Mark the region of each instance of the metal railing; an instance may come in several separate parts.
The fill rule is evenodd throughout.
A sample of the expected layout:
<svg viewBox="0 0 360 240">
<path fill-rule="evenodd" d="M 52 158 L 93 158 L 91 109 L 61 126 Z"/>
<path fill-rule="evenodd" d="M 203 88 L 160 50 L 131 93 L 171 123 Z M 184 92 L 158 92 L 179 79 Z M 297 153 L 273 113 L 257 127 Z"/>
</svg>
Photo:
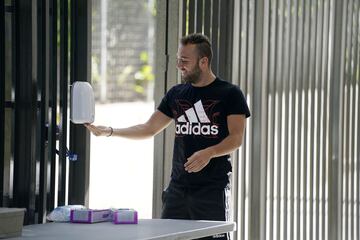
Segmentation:
<svg viewBox="0 0 360 240">
<path fill-rule="evenodd" d="M 333 0 L 279 0 L 265 1 L 245 0 L 241 1 L 209 0 L 183 0 L 183 34 L 194 32 L 203 32 L 212 39 L 216 59 L 213 68 L 219 75 L 240 86 L 246 96 L 253 115 L 248 122 L 246 141 L 234 158 L 233 165 L 233 205 L 234 219 L 238 223 L 236 239 L 360 239 L 360 169 L 359 165 L 360 153 L 359 105 L 360 39 L 359 28 L 360 20 L 360 2 L 356 0 L 337 1 Z M 215 64 L 224 62 L 220 57 L 223 53 L 227 63 L 222 66 Z M 222 40 L 228 44 L 219 44 Z"/>
</svg>

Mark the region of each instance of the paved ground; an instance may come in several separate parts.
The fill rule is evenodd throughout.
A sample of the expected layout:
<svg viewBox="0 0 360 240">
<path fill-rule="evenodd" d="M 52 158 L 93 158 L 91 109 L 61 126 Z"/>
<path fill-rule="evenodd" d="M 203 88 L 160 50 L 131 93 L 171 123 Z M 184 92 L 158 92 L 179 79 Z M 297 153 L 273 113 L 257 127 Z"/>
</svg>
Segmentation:
<svg viewBox="0 0 360 240">
<path fill-rule="evenodd" d="M 139 218 L 151 218 L 152 210 L 153 160 L 153 139 L 139 140 L 131 140 L 113 137 L 99 137 L 91 136 L 91 143 L 90 187 L 89 193 L 90 197 L 89 203 L 91 208 L 97 209 L 113 207 L 116 208 L 135 208 L 139 213 Z M 95 124 L 116 127 L 124 127 L 140 123 L 146 121 L 154 110 L 154 103 L 137 102 L 133 103 L 97 104 L 95 112 Z"/>
</svg>

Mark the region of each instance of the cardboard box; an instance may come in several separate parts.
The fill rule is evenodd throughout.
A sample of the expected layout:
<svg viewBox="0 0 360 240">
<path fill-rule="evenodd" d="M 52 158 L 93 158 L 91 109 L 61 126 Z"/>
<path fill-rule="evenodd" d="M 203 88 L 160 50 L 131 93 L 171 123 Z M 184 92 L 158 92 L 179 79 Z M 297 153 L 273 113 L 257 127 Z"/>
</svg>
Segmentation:
<svg viewBox="0 0 360 240">
<path fill-rule="evenodd" d="M 82 209 L 72 209 L 70 213 L 70 221 L 73 223 L 93 223 L 98 222 L 111 221 L 112 217 L 111 215 L 111 211 L 107 209 L 106 210 L 102 210 Z"/>
<path fill-rule="evenodd" d="M 113 212 L 113 223 L 116 224 L 137 224 L 138 222 L 138 212 L 132 209 L 118 209 Z"/>
<path fill-rule="evenodd" d="M 5 238 L 16 237 L 21 236 L 22 232 L 23 223 L 24 219 L 24 215 L 25 209 L 19 208 L 0 208 L 0 238 Z"/>
</svg>

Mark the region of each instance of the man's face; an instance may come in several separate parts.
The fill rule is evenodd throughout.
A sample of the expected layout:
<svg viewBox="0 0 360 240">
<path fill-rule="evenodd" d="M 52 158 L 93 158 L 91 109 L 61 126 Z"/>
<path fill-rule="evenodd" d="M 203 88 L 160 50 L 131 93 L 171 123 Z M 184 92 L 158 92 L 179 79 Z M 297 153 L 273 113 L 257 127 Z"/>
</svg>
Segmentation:
<svg viewBox="0 0 360 240">
<path fill-rule="evenodd" d="M 202 72 L 201 68 L 199 66 L 199 57 L 197 52 L 196 45 L 192 44 L 188 44 L 184 46 L 180 44 L 177 55 L 177 67 L 181 73 L 181 77 L 183 81 L 194 84 L 198 82 L 200 78 L 200 76 Z"/>
</svg>

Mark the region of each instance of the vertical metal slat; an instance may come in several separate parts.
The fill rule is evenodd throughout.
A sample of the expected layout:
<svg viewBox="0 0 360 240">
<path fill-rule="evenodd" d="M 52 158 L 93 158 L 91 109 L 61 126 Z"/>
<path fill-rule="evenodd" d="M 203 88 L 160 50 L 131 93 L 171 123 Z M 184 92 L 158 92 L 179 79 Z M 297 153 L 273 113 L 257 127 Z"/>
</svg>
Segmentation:
<svg viewBox="0 0 360 240">
<path fill-rule="evenodd" d="M 233 163 L 233 167 L 234 171 L 232 187 L 233 187 L 233 208 L 234 219 L 236 222 L 238 227 L 237 228 L 233 235 L 233 240 L 242 240 L 244 239 L 243 235 L 244 231 L 243 227 L 245 214 L 244 211 L 243 204 L 245 197 L 244 193 L 245 179 L 244 167 L 246 159 L 246 145 L 245 147 L 246 141 L 244 141 L 240 150 L 234 154 L 235 156 Z M 241 23 L 240 18 L 241 6 L 240 2 L 235 2 L 234 9 L 234 37 L 234 42 L 238 42 L 240 43 L 233 46 L 234 50 L 233 59 L 234 69 L 232 77 L 232 81 L 236 84 L 241 85 L 240 73 L 239 69 L 241 68 L 239 56 L 241 51 L 240 47 L 241 37 L 240 39 Z M 210 25 L 211 21 L 211 11 L 205 11 L 204 18 L 204 33 L 209 37 L 211 33 Z M 205 9 L 211 9 L 212 1 L 205 1 Z"/>
<path fill-rule="evenodd" d="M 195 30 L 196 32 L 201 33 L 203 32 L 203 22 L 204 4 L 203 0 L 197 0 L 196 3 L 196 10 L 195 15 L 196 13 Z"/>
<path fill-rule="evenodd" d="M 188 19 L 188 34 L 193 33 L 195 32 L 196 26 L 195 12 L 196 8 L 196 0 L 188 0 L 188 10 L 189 14 Z"/>
<path fill-rule="evenodd" d="M 229 31 L 228 26 L 231 26 L 230 21 L 231 21 L 229 17 L 227 17 L 231 14 L 228 11 L 228 5 L 230 1 L 225 1 L 221 0 L 220 2 L 219 9 L 219 25 L 218 32 L 219 30 L 218 37 L 219 35 L 218 54 L 218 60 L 219 58 L 218 67 L 218 72 L 217 70 L 218 75 L 228 80 L 229 78 L 226 71 L 227 66 L 229 65 L 228 60 L 230 60 L 231 59 L 227 57 L 227 51 L 228 45 L 227 40 L 227 36 L 232 31 Z"/>
<path fill-rule="evenodd" d="M 286 239 L 288 235 L 289 222 L 288 219 L 288 210 L 289 202 L 293 200 L 289 196 L 288 188 L 289 184 L 289 168 L 293 166 L 288 164 L 289 158 L 289 146 L 291 145 L 292 139 L 289 138 L 289 130 L 291 118 L 290 105 L 290 48 L 291 28 L 290 30 L 291 22 L 291 5 L 290 1 L 284 1 L 284 18 L 285 22 L 284 25 L 285 29 L 284 34 L 285 42 L 284 46 L 283 75 L 282 79 L 283 83 L 283 109 L 282 113 L 284 133 L 283 134 L 284 149 L 283 150 L 283 187 L 284 191 L 283 196 L 283 239 Z"/>
<path fill-rule="evenodd" d="M 351 37 L 352 23 L 352 10 L 353 0 L 349 0 L 347 7 L 347 36 L 346 49 L 347 55 L 345 65 L 345 72 L 344 77 L 345 82 L 344 87 L 345 87 L 344 92 L 344 126 L 343 124 L 345 130 L 343 146 L 344 150 L 344 154 L 345 172 L 343 172 L 344 178 L 344 206 L 345 210 L 343 216 L 344 235 L 344 239 L 349 239 L 349 206 L 350 190 L 349 192 L 350 184 L 349 178 L 350 172 L 350 162 L 351 164 L 350 155 L 350 136 L 351 132 L 350 115 L 350 90 L 351 84 L 350 80 L 352 55 Z"/>
<path fill-rule="evenodd" d="M 69 51 L 68 36 L 68 22 L 69 18 L 68 9 L 69 11 L 68 1 L 61 1 L 60 4 L 60 105 L 61 127 L 59 137 L 59 163 L 58 186 L 58 206 L 66 205 L 66 189 L 67 163 L 66 158 L 67 140 L 68 118 L 68 100 L 68 88 L 69 84 L 68 75 L 68 55 Z"/>
<path fill-rule="evenodd" d="M 329 49 L 329 40 L 331 36 L 329 33 L 330 31 L 330 5 L 329 1 L 324 1 L 324 9 L 325 15 L 323 33 L 324 37 L 323 52 L 322 77 L 323 93 L 322 99 L 323 103 L 322 106 L 323 112 L 323 116 L 321 121 L 322 131 L 322 159 L 322 177 L 321 182 L 322 190 L 321 197 L 322 195 L 321 208 L 322 213 L 321 217 L 322 221 L 321 228 L 321 232 L 322 240 L 327 239 L 327 232 L 328 220 L 327 222 L 328 214 L 325 213 L 328 212 L 327 201 L 328 198 L 326 186 L 329 182 L 327 171 L 328 167 L 328 162 L 329 156 L 327 155 L 328 149 L 329 128 L 328 121 L 329 116 L 329 112 L 327 108 L 328 104 L 327 97 L 329 95 L 328 88 L 328 66 L 330 65 L 329 54 L 328 47 Z"/>
<path fill-rule="evenodd" d="M 5 116 L 4 118 L 5 112 L 5 4 L 3 0 L 0 3 L 0 159 L 3 159 L 2 161 L 0 160 L 0 207 L 3 206 L 4 180 L 4 163 L 5 165 L 4 158 L 4 140 Z"/>
<path fill-rule="evenodd" d="M 244 34 L 240 34 L 240 64 L 239 68 L 240 74 L 239 73 L 240 79 L 240 84 L 244 83 L 248 81 L 247 74 L 247 55 L 248 47 L 247 49 L 248 33 L 248 27 L 247 23 L 249 13 L 247 5 L 249 1 L 242 1 L 240 5 L 241 11 L 241 19 L 239 32 Z M 245 156 L 242 162 L 241 160 L 240 171 L 239 171 L 241 178 L 241 197 L 239 202 L 240 206 L 240 213 L 243 215 L 240 215 L 239 224 L 240 231 L 238 232 L 239 239 L 243 240 L 247 239 L 246 230 L 246 225 L 248 218 L 246 218 L 247 209 L 246 207 L 246 203 L 247 191 L 246 193 L 247 183 L 246 178 L 247 174 L 247 170 L 248 162 L 246 160 Z"/>
<path fill-rule="evenodd" d="M 353 186 L 353 207 L 352 216 L 354 220 L 354 239 L 359 239 L 359 226 L 360 226 L 358 213 L 358 209 L 360 204 L 360 200 L 358 196 L 359 192 L 358 188 L 360 183 L 359 180 L 359 175 L 360 173 L 358 168 L 360 156 L 358 153 L 359 145 L 358 137 L 359 133 L 359 100 L 358 96 L 359 76 L 355 72 L 353 82 L 353 93 L 354 93 L 353 97 L 354 101 L 353 108 L 354 131 L 353 136 L 353 142 L 354 146 L 353 150 L 353 169 L 354 173 L 353 178 L 354 185 Z M 357 24 L 355 39 L 356 45 L 355 58 L 356 58 L 354 66 L 355 69 L 360 69 L 360 53 L 359 48 L 360 50 L 359 26 L 359 22 Z M 360 19 L 360 2 L 357 2 L 355 10 L 357 16 L 356 16 L 357 22 Z"/>
<path fill-rule="evenodd" d="M 282 166 L 283 162 L 282 155 L 282 145 L 283 141 L 282 134 L 282 110 L 283 106 L 282 102 L 283 86 L 283 81 L 282 77 L 283 71 L 283 46 L 284 16 L 284 0 L 279 0 L 279 6 L 278 13 L 279 25 L 277 35 L 277 45 L 278 43 L 276 58 L 278 59 L 275 77 L 276 84 L 275 97 L 276 106 L 275 107 L 275 120 L 276 142 L 275 140 L 276 147 L 275 151 L 276 169 L 276 174 L 277 178 L 276 181 L 277 185 L 276 190 L 277 190 L 276 195 L 276 235 L 275 239 L 280 239 L 281 233 L 281 217 L 282 183 Z"/>
<path fill-rule="evenodd" d="M 39 151 L 40 158 L 39 160 L 40 164 L 39 179 L 39 189 L 38 212 L 38 222 L 42 223 L 46 222 L 47 204 L 48 168 L 48 163 L 47 138 L 46 134 L 47 132 L 46 126 L 48 118 L 48 80 L 47 75 L 48 71 L 47 56 L 47 29 L 48 18 L 46 1 L 38 1 L 38 17 L 37 21 L 38 27 L 37 35 L 38 33 L 38 62 L 37 66 L 38 70 L 38 91 L 40 94 L 40 121 L 39 132 L 40 136 L 39 138 L 40 142 Z"/>
<path fill-rule="evenodd" d="M 252 97 L 251 107 L 253 110 L 253 116 L 251 132 L 252 137 L 250 139 L 250 153 L 251 161 L 249 161 L 249 239 L 259 239 L 261 228 L 259 218 L 260 214 L 260 198 L 261 194 L 260 190 L 261 176 L 253 173 L 262 169 L 261 159 L 262 155 L 257 146 L 261 142 L 261 138 L 264 134 L 262 131 L 262 123 L 261 119 L 262 113 L 262 105 L 261 107 L 263 86 L 261 81 L 253 81 L 253 83 L 248 85 L 248 90 Z M 262 58 L 263 50 L 262 46 L 263 32 L 263 19 L 264 3 L 261 1 L 251 1 L 249 7 L 251 13 L 249 17 L 249 42 L 248 49 L 249 47 L 248 64 L 248 79 L 261 79 L 262 75 Z"/>
<path fill-rule="evenodd" d="M 296 72 L 297 92 L 297 99 L 296 103 L 297 109 L 296 108 L 297 118 L 297 125 L 296 129 L 297 133 L 297 178 L 297 219 L 296 223 L 297 228 L 296 233 L 296 239 L 300 240 L 302 231 L 301 226 L 301 210 L 302 206 L 301 204 L 302 200 L 301 195 L 301 182 L 302 178 L 301 177 L 303 172 L 302 169 L 302 153 L 301 149 L 303 149 L 302 136 L 303 129 L 302 126 L 303 121 L 302 120 L 303 99 L 302 92 L 303 80 L 302 82 L 303 76 L 303 61 L 304 53 L 303 49 L 304 41 L 304 21 L 305 17 L 304 6 L 304 0 L 299 0 L 298 5 L 299 13 L 298 11 L 299 25 L 299 34 L 297 46 L 299 54 L 298 53 L 297 64 L 298 67 Z"/>
<path fill-rule="evenodd" d="M 278 34 L 277 25 L 277 0 L 275 0 L 271 7 L 271 36 L 270 65 L 270 69 L 269 92 L 272 100 L 268 102 L 272 104 L 268 107 L 270 115 L 269 118 L 270 120 L 268 129 L 270 130 L 268 133 L 269 139 L 270 139 L 268 148 L 269 150 L 268 157 L 269 155 L 269 185 L 268 189 L 269 193 L 269 203 L 268 220 L 269 238 L 270 240 L 274 239 L 274 186 L 275 178 L 274 174 L 275 162 L 275 127 L 276 123 L 275 118 L 275 112 L 276 104 L 275 100 L 276 90 L 276 70 L 277 60 L 276 56 L 277 50 L 278 45 L 276 44 L 277 40 L 277 32 Z"/>
<path fill-rule="evenodd" d="M 315 99 L 316 75 L 316 68 L 317 48 L 316 44 L 318 28 L 317 12 L 318 10 L 318 3 L 311 2 L 310 7 L 310 49 L 309 84 L 309 88 L 308 93 L 311 95 L 307 98 L 310 98 L 310 105 L 309 103 L 310 112 L 308 112 L 310 120 L 309 127 L 309 157 L 308 161 L 309 171 L 309 184 L 310 188 L 309 197 L 309 239 L 313 239 L 314 233 L 313 225 L 314 215 L 314 188 L 315 162 L 316 164 L 315 151 L 316 147 L 315 142 L 317 130 L 318 126 L 317 126 L 315 118 L 317 114 L 315 112 L 316 104 Z M 315 131 L 311 130 L 315 128 Z"/>
<path fill-rule="evenodd" d="M 188 33 L 188 26 L 187 15 L 189 10 L 187 6 L 188 6 L 188 4 L 189 0 L 183 0 L 181 1 L 182 5 L 182 35 L 187 35 Z"/>
<path fill-rule="evenodd" d="M 261 157 L 262 161 L 261 171 L 260 173 L 262 177 L 260 184 L 261 184 L 260 214 L 260 224 L 262 227 L 260 230 L 260 239 L 268 239 L 266 234 L 268 230 L 267 223 L 268 214 L 267 210 L 268 196 L 268 185 L 267 187 L 268 179 L 268 163 L 269 157 L 268 153 L 269 151 L 268 147 L 269 137 L 269 125 L 268 120 L 272 113 L 269 110 L 269 90 L 270 88 L 268 83 L 269 81 L 269 70 L 270 48 L 270 25 L 271 27 L 270 20 L 271 16 L 270 11 L 270 2 L 265 0 L 264 5 L 264 15 L 263 22 L 264 26 L 263 45 L 262 83 L 263 84 L 262 95 L 262 102 L 261 104 L 263 108 L 262 115 L 262 131 L 264 135 L 261 139 L 262 153 Z"/>
<path fill-rule="evenodd" d="M 322 162 L 321 161 L 321 151 L 322 147 L 321 140 L 321 130 L 322 132 L 321 121 L 324 107 L 322 105 L 322 91 L 323 87 L 321 83 L 322 77 L 322 60 L 323 54 L 322 55 L 323 46 L 322 48 L 323 38 L 323 21 L 324 3 L 320 2 L 318 6 L 317 16 L 318 28 L 317 26 L 316 49 L 316 63 L 317 69 L 315 79 L 315 92 L 316 94 L 315 99 L 317 108 L 316 111 L 316 120 L 315 124 L 317 125 L 316 138 L 315 147 L 316 145 L 315 160 L 316 167 L 315 178 L 315 224 L 315 228 L 314 239 L 320 239 L 320 200 L 320 175 Z"/>
<path fill-rule="evenodd" d="M 319 216 L 320 212 L 320 204 L 319 200 L 320 196 L 320 175 L 321 163 L 320 159 L 321 153 L 321 124 L 321 117 L 324 110 L 321 104 L 321 93 L 323 88 L 321 84 L 322 55 L 323 29 L 323 17 L 324 5 L 322 1 L 318 4 L 317 13 L 317 25 L 316 48 L 316 67 L 317 69 L 315 73 L 315 97 L 314 95 L 316 106 L 315 114 L 316 120 L 315 118 L 316 131 L 315 135 L 314 144 L 316 147 L 316 151 L 314 148 L 315 176 L 315 189 L 314 193 L 315 197 L 314 201 L 315 203 L 315 209 L 314 214 L 315 222 L 314 226 L 315 230 L 314 235 L 314 239 L 319 239 L 320 227 L 320 220 Z"/>
<path fill-rule="evenodd" d="M 10 18 L 11 20 L 11 37 L 12 41 L 11 46 L 11 81 L 11 89 L 16 91 L 16 81 L 18 73 L 16 68 L 17 64 L 17 50 L 16 45 L 17 33 L 16 29 L 17 27 L 16 23 L 17 21 L 17 17 L 15 14 L 15 0 L 11 0 L 12 5 L 13 13 Z M 15 133 L 16 127 L 14 122 L 12 126 L 12 129 L 8 132 L 11 132 L 13 140 L 10 144 L 10 148 L 15 149 Z M 12 112 L 12 120 L 16 122 L 16 112 L 15 108 L 16 104 L 15 100 L 16 96 L 15 94 L 12 94 L 11 99 L 14 103 L 13 107 L 14 109 Z M 10 160 L 10 166 L 9 171 L 14 173 L 15 172 L 14 165 L 15 167 L 14 161 L 15 159 Z M 14 186 L 9 185 L 9 196 L 13 196 L 14 192 Z M 15 158 L 15 154 L 16 153 L 12 152 L 12 156 Z M 14 179 L 12 179 L 12 184 L 14 181 Z M 11 179 L 9 179 L 10 183 Z"/>
<path fill-rule="evenodd" d="M 91 2 L 84 0 L 78 0 L 76 1 L 71 1 L 71 47 L 70 70 L 71 76 L 70 81 L 90 81 L 91 59 L 91 10 Z M 90 164 L 90 134 L 84 127 L 70 124 L 70 148 L 69 150 L 77 154 L 79 160 L 69 163 L 69 189 L 68 193 L 69 197 L 69 204 L 77 204 L 88 205 L 88 195 Z"/>
<path fill-rule="evenodd" d="M 351 178 L 350 201 L 350 211 L 349 215 L 350 221 L 350 239 L 355 239 L 355 218 L 354 220 L 355 207 L 354 207 L 356 199 L 355 198 L 355 172 L 356 174 L 355 165 L 355 131 L 356 127 L 355 126 L 356 96 L 356 68 L 358 60 L 358 56 L 356 54 L 358 50 L 358 38 L 357 40 L 359 29 L 358 31 L 359 25 L 358 26 L 359 18 L 359 12 L 357 11 L 358 7 L 358 2 L 354 0 L 352 8 L 352 17 L 351 21 L 353 22 L 353 26 L 351 30 L 352 48 L 351 60 L 353 64 L 352 64 L 350 76 L 350 108 L 351 115 L 350 116 L 350 122 L 351 128 L 350 132 L 351 136 L 350 143 L 351 141 L 350 147 L 351 151 L 350 154 L 351 168 L 351 172 L 350 176 Z"/>
<path fill-rule="evenodd" d="M 309 99 L 312 95 L 308 93 L 310 89 L 311 65 L 311 42 L 311 1 L 307 0 L 305 4 L 305 34 L 304 61 L 304 66 L 303 91 L 304 101 L 303 105 L 304 109 L 304 124 L 303 135 L 304 133 L 303 162 L 304 160 L 303 169 L 304 174 L 303 177 L 303 229 L 304 234 L 303 236 L 304 240 L 309 238 L 310 229 L 308 228 L 310 216 L 307 213 L 309 206 L 309 201 L 310 201 L 308 193 L 309 183 L 308 178 L 310 177 L 309 171 L 311 168 L 311 146 L 311 133 L 309 130 L 311 127 L 311 112 L 312 108 L 309 104 Z"/>
<path fill-rule="evenodd" d="M 355 113 L 356 111 L 356 116 L 355 120 L 356 126 L 356 137 L 357 135 L 355 147 L 356 153 L 355 151 L 356 157 L 355 155 L 356 163 L 356 197 L 356 202 L 353 204 L 356 204 L 356 212 L 354 212 L 354 216 L 356 220 L 356 227 L 355 225 L 356 232 L 355 239 L 360 239 L 360 146 L 359 148 L 360 142 L 360 123 L 359 125 L 360 117 L 360 96 L 359 98 L 360 90 L 360 78 L 359 74 L 357 74 L 355 79 L 356 91 L 356 101 L 357 107 Z M 359 48 L 360 40 L 360 31 L 358 30 L 356 35 L 357 37 L 357 43 L 358 47 L 357 54 L 357 65 L 355 65 L 357 69 L 360 69 L 360 46 Z M 358 7 L 356 10 L 358 15 L 356 19 L 360 19 L 360 3 L 358 0 Z"/>
<path fill-rule="evenodd" d="M 212 0 L 205 0 L 204 3 L 204 18 L 203 23 L 204 21 L 203 31 L 206 36 L 210 37 L 211 35 L 211 14 L 212 4 Z M 238 14 L 240 13 L 235 13 Z"/>
<path fill-rule="evenodd" d="M 289 13 L 292 20 L 289 25 L 291 29 L 290 38 L 291 45 L 290 56 L 290 64 L 289 79 L 290 83 L 289 90 L 291 94 L 291 124 L 290 135 L 291 136 L 290 150 L 291 148 L 290 157 L 291 168 L 290 173 L 290 208 L 289 235 L 284 237 L 290 239 L 294 239 L 295 217 L 294 210 L 295 212 L 295 198 L 296 194 L 295 187 L 295 172 L 296 168 L 295 163 L 296 150 L 295 146 L 296 138 L 296 128 L 297 130 L 296 121 L 296 111 L 295 104 L 296 104 L 297 80 L 296 76 L 297 68 L 296 60 L 297 56 L 297 47 L 298 19 L 298 0 L 294 0 L 293 6 L 289 2 L 290 9 Z"/>
<path fill-rule="evenodd" d="M 244 144 L 245 146 L 246 141 L 244 141 L 241 148 L 237 151 L 232 154 L 232 172 L 231 187 L 232 203 L 230 208 L 233 215 L 234 216 L 232 220 L 236 222 L 238 227 L 232 234 L 232 239 L 239 240 L 239 232 L 241 231 L 239 227 L 239 216 L 243 215 L 243 213 L 239 211 L 239 201 L 242 197 L 240 188 L 242 179 L 242 175 L 240 175 L 242 162 L 246 161 L 245 154 L 246 154 Z M 234 44 L 233 48 L 234 54 L 232 54 L 233 63 L 232 70 L 231 81 L 233 84 L 240 85 L 240 79 L 238 70 L 240 65 L 239 62 L 240 48 L 240 44 Z M 237 0 L 234 4 L 234 10 L 233 8 L 234 16 L 234 22 L 232 31 L 234 32 L 233 38 L 233 42 L 240 43 L 240 35 L 239 33 L 241 28 L 240 23 L 240 4 Z M 212 8 L 207 8 L 204 6 L 205 11 L 204 14 L 204 33 L 207 32 L 206 19 L 207 19 L 206 15 L 210 16 L 210 12 L 205 10 Z M 206 5 L 206 0 L 204 4 Z"/>
<path fill-rule="evenodd" d="M 219 20 L 220 14 L 219 16 L 220 4 L 220 0 L 213 0 L 212 11 L 211 34 L 210 38 L 212 45 L 213 54 L 212 69 L 214 72 L 218 73 L 219 67 L 219 62 L 218 58 L 219 54 L 219 45 L 218 47 L 219 41 Z"/>
<path fill-rule="evenodd" d="M 357 139 L 357 143 L 356 147 L 357 151 L 356 150 L 357 168 L 357 197 L 355 218 L 358 220 L 356 221 L 357 225 L 356 229 L 357 229 L 356 239 L 360 239 L 360 146 L 359 148 L 360 140 L 360 123 L 359 125 L 360 117 L 360 99 L 359 95 L 360 91 L 360 80 L 358 75 L 356 83 L 357 93 L 356 99 L 358 100 L 356 102 L 358 107 L 357 108 L 357 122 L 356 120 L 357 128 L 357 133 L 356 131 Z M 359 69 L 360 67 L 360 59 L 359 59 L 357 68 Z M 358 49 L 358 58 L 360 55 L 360 46 Z M 360 9 L 358 9 L 359 14 L 360 13 Z M 358 33 L 358 39 L 360 34 L 360 33 Z"/>
<path fill-rule="evenodd" d="M 47 207 L 50 212 L 55 206 L 55 193 L 56 189 L 55 182 L 56 174 L 55 170 L 56 162 L 56 130 L 57 100 L 57 0 L 50 0 L 50 22 L 49 29 L 50 27 L 49 58 L 49 67 L 50 71 L 49 84 L 50 89 L 49 94 L 49 106 L 50 110 L 49 129 L 49 150 L 50 172 L 50 194 Z"/>
</svg>

